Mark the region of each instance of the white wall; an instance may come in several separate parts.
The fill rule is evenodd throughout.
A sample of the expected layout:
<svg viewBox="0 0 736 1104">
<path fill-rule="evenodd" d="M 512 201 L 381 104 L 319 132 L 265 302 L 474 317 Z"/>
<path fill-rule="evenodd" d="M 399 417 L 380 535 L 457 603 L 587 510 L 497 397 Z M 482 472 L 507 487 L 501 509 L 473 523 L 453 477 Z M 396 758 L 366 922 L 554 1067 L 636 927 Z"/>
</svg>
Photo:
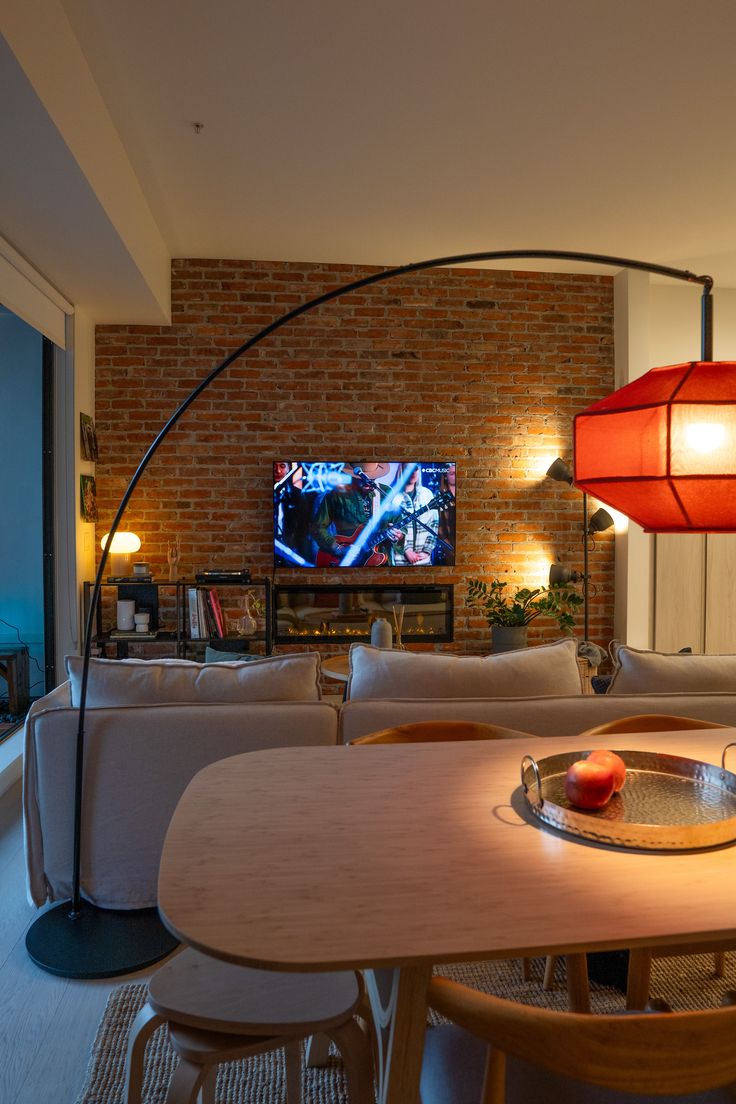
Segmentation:
<svg viewBox="0 0 736 1104">
<path fill-rule="evenodd" d="M 80 474 L 95 474 L 95 466 L 93 462 L 81 460 L 79 412 L 83 412 L 95 417 L 94 391 L 95 369 L 95 323 L 84 310 L 76 309 L 74 317 L 72 348 L 74 387 L 74 451 L 75 461 L 74 484 L 78 489 Z M 83 625 L 81 619 L 81 585 L 84 580 L 93 580 L 95 572 L 95 524 L 82 521 L 78 506 L 75 512 L 76 521 L 75 532 L 75 578 L 79 629 L 76 638 L 76 651 L 81 651 L 82 645 Z"/>
<path fill-rule="evenodd" d="M 679 285 L 653 285 L 650 290 L 650 341 L 651 366 L 672 364 L 692 359 L 700 359 L 700 288 L 683 284 Z M 714 358 L 722 360 L 736 360 L 736 289 L 726 288 L 722 289 L 716 288 L 713 292 L 714 332 Z"/>
<path fill-rule="evenodd" d="M 42 336 L 11 312 L 0 311 L 0 460 L 3 470 L 2 522 L 0 532 L 0 642 L 18 642 L 17 629 L 22 641 L 28 645 L 31 657 L 30 674 L 33 696 L 44 693 L 44 616 L 43 593 L 42 476 Z M 0 678 L 0 693 L 5 693 L 6 683 Z"/>
<path fill-rule="evenodd" d="M 653 571 L 652 538 L 637 525 L 625 518 L 617 519 L 615 537 L 615 593 L 614 640 L 637 647 L 650 648 L 652 637 Z M 615 382 L 617 389 L 639 377 L 651 367 L 649 331 L 650 323 L 650 279 L 647 273 L 625 269 L 614 277 Z"/>
<path fill-rule="evenodd" d="M 656 537 L 656 582 L 653 612 L 653 645 L 657 650 L 676 651 L 685 646 L 704 652 L 732 652 L 734 648 L 733 572 L 736 561 L 736 535 L 664 534 Z M 700 358 L 700 297 L 698 289 L 682 285 L 655 285 L 650 290 L 650 346 L 653 364 L 669 364 Z M 736 360 L 736 289 L 716 289 L 714 293 L 714 358 L 718 360 Z"/>
</svg>

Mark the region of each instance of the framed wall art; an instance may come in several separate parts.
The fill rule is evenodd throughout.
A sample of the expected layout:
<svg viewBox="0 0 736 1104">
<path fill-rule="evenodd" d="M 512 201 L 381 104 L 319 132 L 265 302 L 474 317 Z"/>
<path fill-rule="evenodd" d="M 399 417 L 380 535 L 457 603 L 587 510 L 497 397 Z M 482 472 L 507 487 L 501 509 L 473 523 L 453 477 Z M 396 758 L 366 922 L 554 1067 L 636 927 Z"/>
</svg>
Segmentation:
<svg viewBox="0 0 736 1104">
<path fill-rule="evenodd" d="M 81 474 L 80 479 L 81 516 L 84 521 L 91 522 L 97 521 L 98 516 L 96 498 L 96 482 L 94 476 Z"/>
<path fill-rule="evenodd" d="M 94 422 L 91 416 L 80 412 L 80 433 L 81 459 L 89 461 L 98 461 L 98 445 L 96 431 Z"/>
</svg>

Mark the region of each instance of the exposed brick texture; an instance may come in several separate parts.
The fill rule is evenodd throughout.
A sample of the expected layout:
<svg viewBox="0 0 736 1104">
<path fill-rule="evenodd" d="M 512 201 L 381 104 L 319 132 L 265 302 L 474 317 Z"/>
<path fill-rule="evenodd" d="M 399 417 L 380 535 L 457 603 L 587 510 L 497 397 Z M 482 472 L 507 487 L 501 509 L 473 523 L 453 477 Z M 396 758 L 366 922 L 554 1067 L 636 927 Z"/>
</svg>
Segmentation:
<svg viewBox="0 0 736 1104">
<path fill-rule="evenodd" d="M 572 416 L 613 389 L 612 281 L 606 276 L 440 269 L 371 286 L 297 318 L 226 370 L 192 406 L 156 454 L 129 504 L 124 527 L 136 531 L 157 577 L 167 578 L 166 541 L 180 535 L 183 569 L 250 567 L 254 574 L 272 574 L 271 462 L 275 459 L 444 459 L 457 461 L 457 563 L 455 569 L 277 572 L 281 582 L 455 582 L 455 651 L 487 652 L 489 631 L 482 616 L 466 609 L 462 601 L 467 578 L 500 576 L 519 584 L 540 583 L 552 558 L 582 571 L 582 505 L 579 491 L 544 478 L 545 465 L 558 454 L 571 461 Z M 100 450 L 97 477 L 100 535 L 106 531 L 130 476 L 157 432 L 191 389 L 244 340 L 301 302 L 375 270 L 360 266 L 224 260 L 176 260 L 172 266 L 173 326 L 104 326 L 97 330 L 96 419 Z M 591 639 L 605 645 L 613 633 L 613 537 L 610 531 L 597 537 L 591 553 Z M 555 623 L 534 622 L 529 640 L 553 639 L 560 634 Z"/>
</svg>

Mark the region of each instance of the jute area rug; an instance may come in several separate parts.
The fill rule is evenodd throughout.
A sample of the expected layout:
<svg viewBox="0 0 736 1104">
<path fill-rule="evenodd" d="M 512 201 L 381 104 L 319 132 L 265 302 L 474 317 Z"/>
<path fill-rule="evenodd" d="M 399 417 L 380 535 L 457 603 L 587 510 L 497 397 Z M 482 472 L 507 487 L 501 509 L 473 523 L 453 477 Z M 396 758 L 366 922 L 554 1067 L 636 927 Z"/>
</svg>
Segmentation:
<svg viewBox="0 0 736 1104">
<path fill-rule="evenodd" d="M 112 991 L 94 1041 L 85 1085 L 76 1104 L 122 1104 L 124 1063 L 128 1030 L 145 999 L 146 987 L 140 983 L 128 983 Z M 713 955 L 703 955 L 653 961 L 651 994 L 663 998 L 675 1010 L 718 1006 L 725 992 L 736 987 L 736 954 L 727 956 L 726 976 L 720 980 L 713 977 Z M 542 988 L 543 960 L 534 961 L 532 980 L 522 981 L 520 961 L 465 964 L 445 967 L 438 971 L 470 986 L 522 1003 L 564 1010 L 568 1007 L 564 978 L 559 976 L 554 990 L 545 993 Z M 286 1098 L 282 1053 L 276 1052 L 220 1066 L 216 1094 L 217 1104 L 285 1104 Z M 165 1025 L 153 1034 L 147 1048 L 143 1104 L 163 1104 L 176 1059 L 168 1041 Z M 311 1104 L 347 1104 L 340 1056 L 332 1051 L 327 1068 L 303 1070 L 303 1098 Z M 624 997 L 616 990 L 591 983 L 591 1001 L 593 1013 L 623 1009 Z"/>
</svg>

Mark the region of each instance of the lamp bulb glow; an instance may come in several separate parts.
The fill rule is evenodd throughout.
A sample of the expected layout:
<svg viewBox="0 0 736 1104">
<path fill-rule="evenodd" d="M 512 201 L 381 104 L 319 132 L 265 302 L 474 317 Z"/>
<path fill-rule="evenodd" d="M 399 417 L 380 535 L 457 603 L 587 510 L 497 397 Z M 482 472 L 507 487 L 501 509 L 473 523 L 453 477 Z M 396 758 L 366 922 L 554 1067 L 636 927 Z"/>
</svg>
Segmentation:
<svg viewBox="0 0 736 1104">
<path fill-rule="evenodd" d="M 109 551 L 109 564 L 112 577 L 128 577 L 131 572 L 131 556 L 141 548 L 141 539 L 133 532 L 117 531 L 114 536 Z M 109 539 L 109 532 L 101 538 L 101 547 L 105 549 Z"/>
<path fill-rule="evenodd" d="M 718 423 L 690 423 L 685 428 L 685 435 L 687 446 L 694 451 L 700 453 L 711 453 L 724 446 L 726 435 L 725 427 Z"/>
<path fill-rule="evenodd" d="M 137 535 L 131 532 L 117 531 L 113 538 L 110 553 L 125 553 L 130 554 L 139 550 L 141 546 L 141 540 Z M 109 537 L 109 531 L 101 539 L 101 547 L 105 550 Z"/>
</svg>

